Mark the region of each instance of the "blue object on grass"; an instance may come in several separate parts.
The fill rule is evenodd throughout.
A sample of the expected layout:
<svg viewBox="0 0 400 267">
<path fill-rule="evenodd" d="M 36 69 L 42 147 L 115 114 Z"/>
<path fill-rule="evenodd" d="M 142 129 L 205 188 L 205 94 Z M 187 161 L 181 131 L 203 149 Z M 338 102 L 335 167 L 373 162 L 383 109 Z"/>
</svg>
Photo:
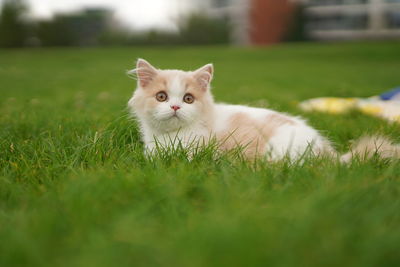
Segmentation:
<svg viewBox="0 0 400 267">
<path fill-rule="evenodd" d="M 396 98 L 400 98 L 400 87 L 397 87 L 392 90 L 384 93 L 380 95 L 380 98 L 383 100 L 390 100 L 396 97 Z"/>
</svg>

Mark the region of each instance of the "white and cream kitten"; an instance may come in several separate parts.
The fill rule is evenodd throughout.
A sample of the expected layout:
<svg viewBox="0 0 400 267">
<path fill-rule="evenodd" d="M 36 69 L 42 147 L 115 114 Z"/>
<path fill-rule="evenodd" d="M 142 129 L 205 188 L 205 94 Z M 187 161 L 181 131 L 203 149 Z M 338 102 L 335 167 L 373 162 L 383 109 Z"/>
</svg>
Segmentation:
<svg viewBox="0 0 400 267">
<path fill-rule="evenodd" d="M 213 77 L 213 64 L 208 64 L 194 71 L 168 70 L 157 69 L 143 59 L 138 59 L 136 68 L 130 72 L 137 75 L 137 88 L 128 104 L 140 123 L 140 128 L 147 153 L 155 151 L 156 144 L 166 147 L 180 143 L 184 146 L 191 146 L 195 143 L 205 144 L 212 139 L 217 141 L 219 149 L 224 151 L 241 147 L 246 158 L 265 157 L 271 160 L 278 160 L 286 157 L 297 159 L 308 151 L 315 155 L 325 154 L 336 155 L 331 143 L 316 130 L 308 125 L 303 119 L 291 116 L 267 109 L 244 106 L 215 103 L 209 87 Z M 352 158 L 348 154 L 346 159 Z"/>
</svg>

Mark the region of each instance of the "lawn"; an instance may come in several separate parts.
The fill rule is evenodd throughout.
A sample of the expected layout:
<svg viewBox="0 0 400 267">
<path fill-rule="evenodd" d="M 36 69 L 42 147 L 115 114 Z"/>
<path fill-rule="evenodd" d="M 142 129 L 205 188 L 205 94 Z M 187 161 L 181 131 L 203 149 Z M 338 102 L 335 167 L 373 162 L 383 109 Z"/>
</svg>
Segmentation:
<svg viewBox="0 0 400 267">
<path fill-rule="evenodd" d="M 126 70 L 133 68 L 135 59 L 141 56 L 160 68 L 194 69 L 210 62 L 215 66 L 214 94 L 217 101 L 263 106 L 301 115 L 333 141 L 339 151 L 347 151 L 350 141 L 368 133 L 383 133 L 400 143 L 400 127 L 356 112 L 345 115 L 330 115 L 318 113 L 302 113 L 297 106 L 298 101 L 317 96 L 370 96 L 400 85 L 400 42 L 382 43 L 314 44 L 294 44 L 262 48 L 199 47 L 175 48 L 104 48 L 0 50 L 0 266 L 294 266 L 400 266 L 400 163 L 374 159 L 364 162 L 357 161 L 344 165 L 324 159 L 315 159 L 292 165 L 285 161 L 271 164 L 261 162 L 247 163 L 229 154 L 215 160 L 207 152 L 197 156 L 190 163 L 177 152 L 150 160 L 143 157 L 137 125 L 127 114 L 126 104 L 135 87 L 135 82 L 125 75 Z"/>
</svg>

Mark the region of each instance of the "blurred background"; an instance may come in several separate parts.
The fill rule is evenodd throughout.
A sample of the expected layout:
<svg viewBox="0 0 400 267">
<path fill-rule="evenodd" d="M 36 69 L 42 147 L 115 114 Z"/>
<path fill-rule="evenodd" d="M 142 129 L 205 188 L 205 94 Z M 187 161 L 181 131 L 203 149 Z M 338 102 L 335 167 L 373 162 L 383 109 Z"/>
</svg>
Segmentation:
<svg viewBox="0 0 400 267">
<path fill-rule="evenodd" d="M 0 0 L 1 7 L 0 18 L 0 47 L 80 46 L 135 45 L 194 45 L 227 44 L 247 46 L 256 45 L 268 45 L 281 42 L 300 41 L 325 41 L 379 39 L 400 39 L 400 0 L 129 0 Z"/>
</svg>

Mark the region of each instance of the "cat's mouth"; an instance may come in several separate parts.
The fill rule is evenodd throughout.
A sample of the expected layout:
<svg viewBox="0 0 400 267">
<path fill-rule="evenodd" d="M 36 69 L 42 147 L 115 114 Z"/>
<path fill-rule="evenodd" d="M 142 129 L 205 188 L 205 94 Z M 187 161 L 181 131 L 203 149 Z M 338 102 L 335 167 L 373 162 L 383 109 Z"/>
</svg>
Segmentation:
<svg viewBox="0 0 400 267">
<path fill-rule="evenodd" d="M 170 118 L 171 119 L 175 119 L 180 120 L 181 119 L 179 115 L 175 112 Z"/>
<path fill-rule="evenodd" d="M 180 115 L 179 114 L 175 112 L 175 113 L 170 114 L 169 116 L 165 117 L 162 119 L 160 119 L 164 121 L 175 120 L 180 120 L 182 119 Z"/>
</svg>

